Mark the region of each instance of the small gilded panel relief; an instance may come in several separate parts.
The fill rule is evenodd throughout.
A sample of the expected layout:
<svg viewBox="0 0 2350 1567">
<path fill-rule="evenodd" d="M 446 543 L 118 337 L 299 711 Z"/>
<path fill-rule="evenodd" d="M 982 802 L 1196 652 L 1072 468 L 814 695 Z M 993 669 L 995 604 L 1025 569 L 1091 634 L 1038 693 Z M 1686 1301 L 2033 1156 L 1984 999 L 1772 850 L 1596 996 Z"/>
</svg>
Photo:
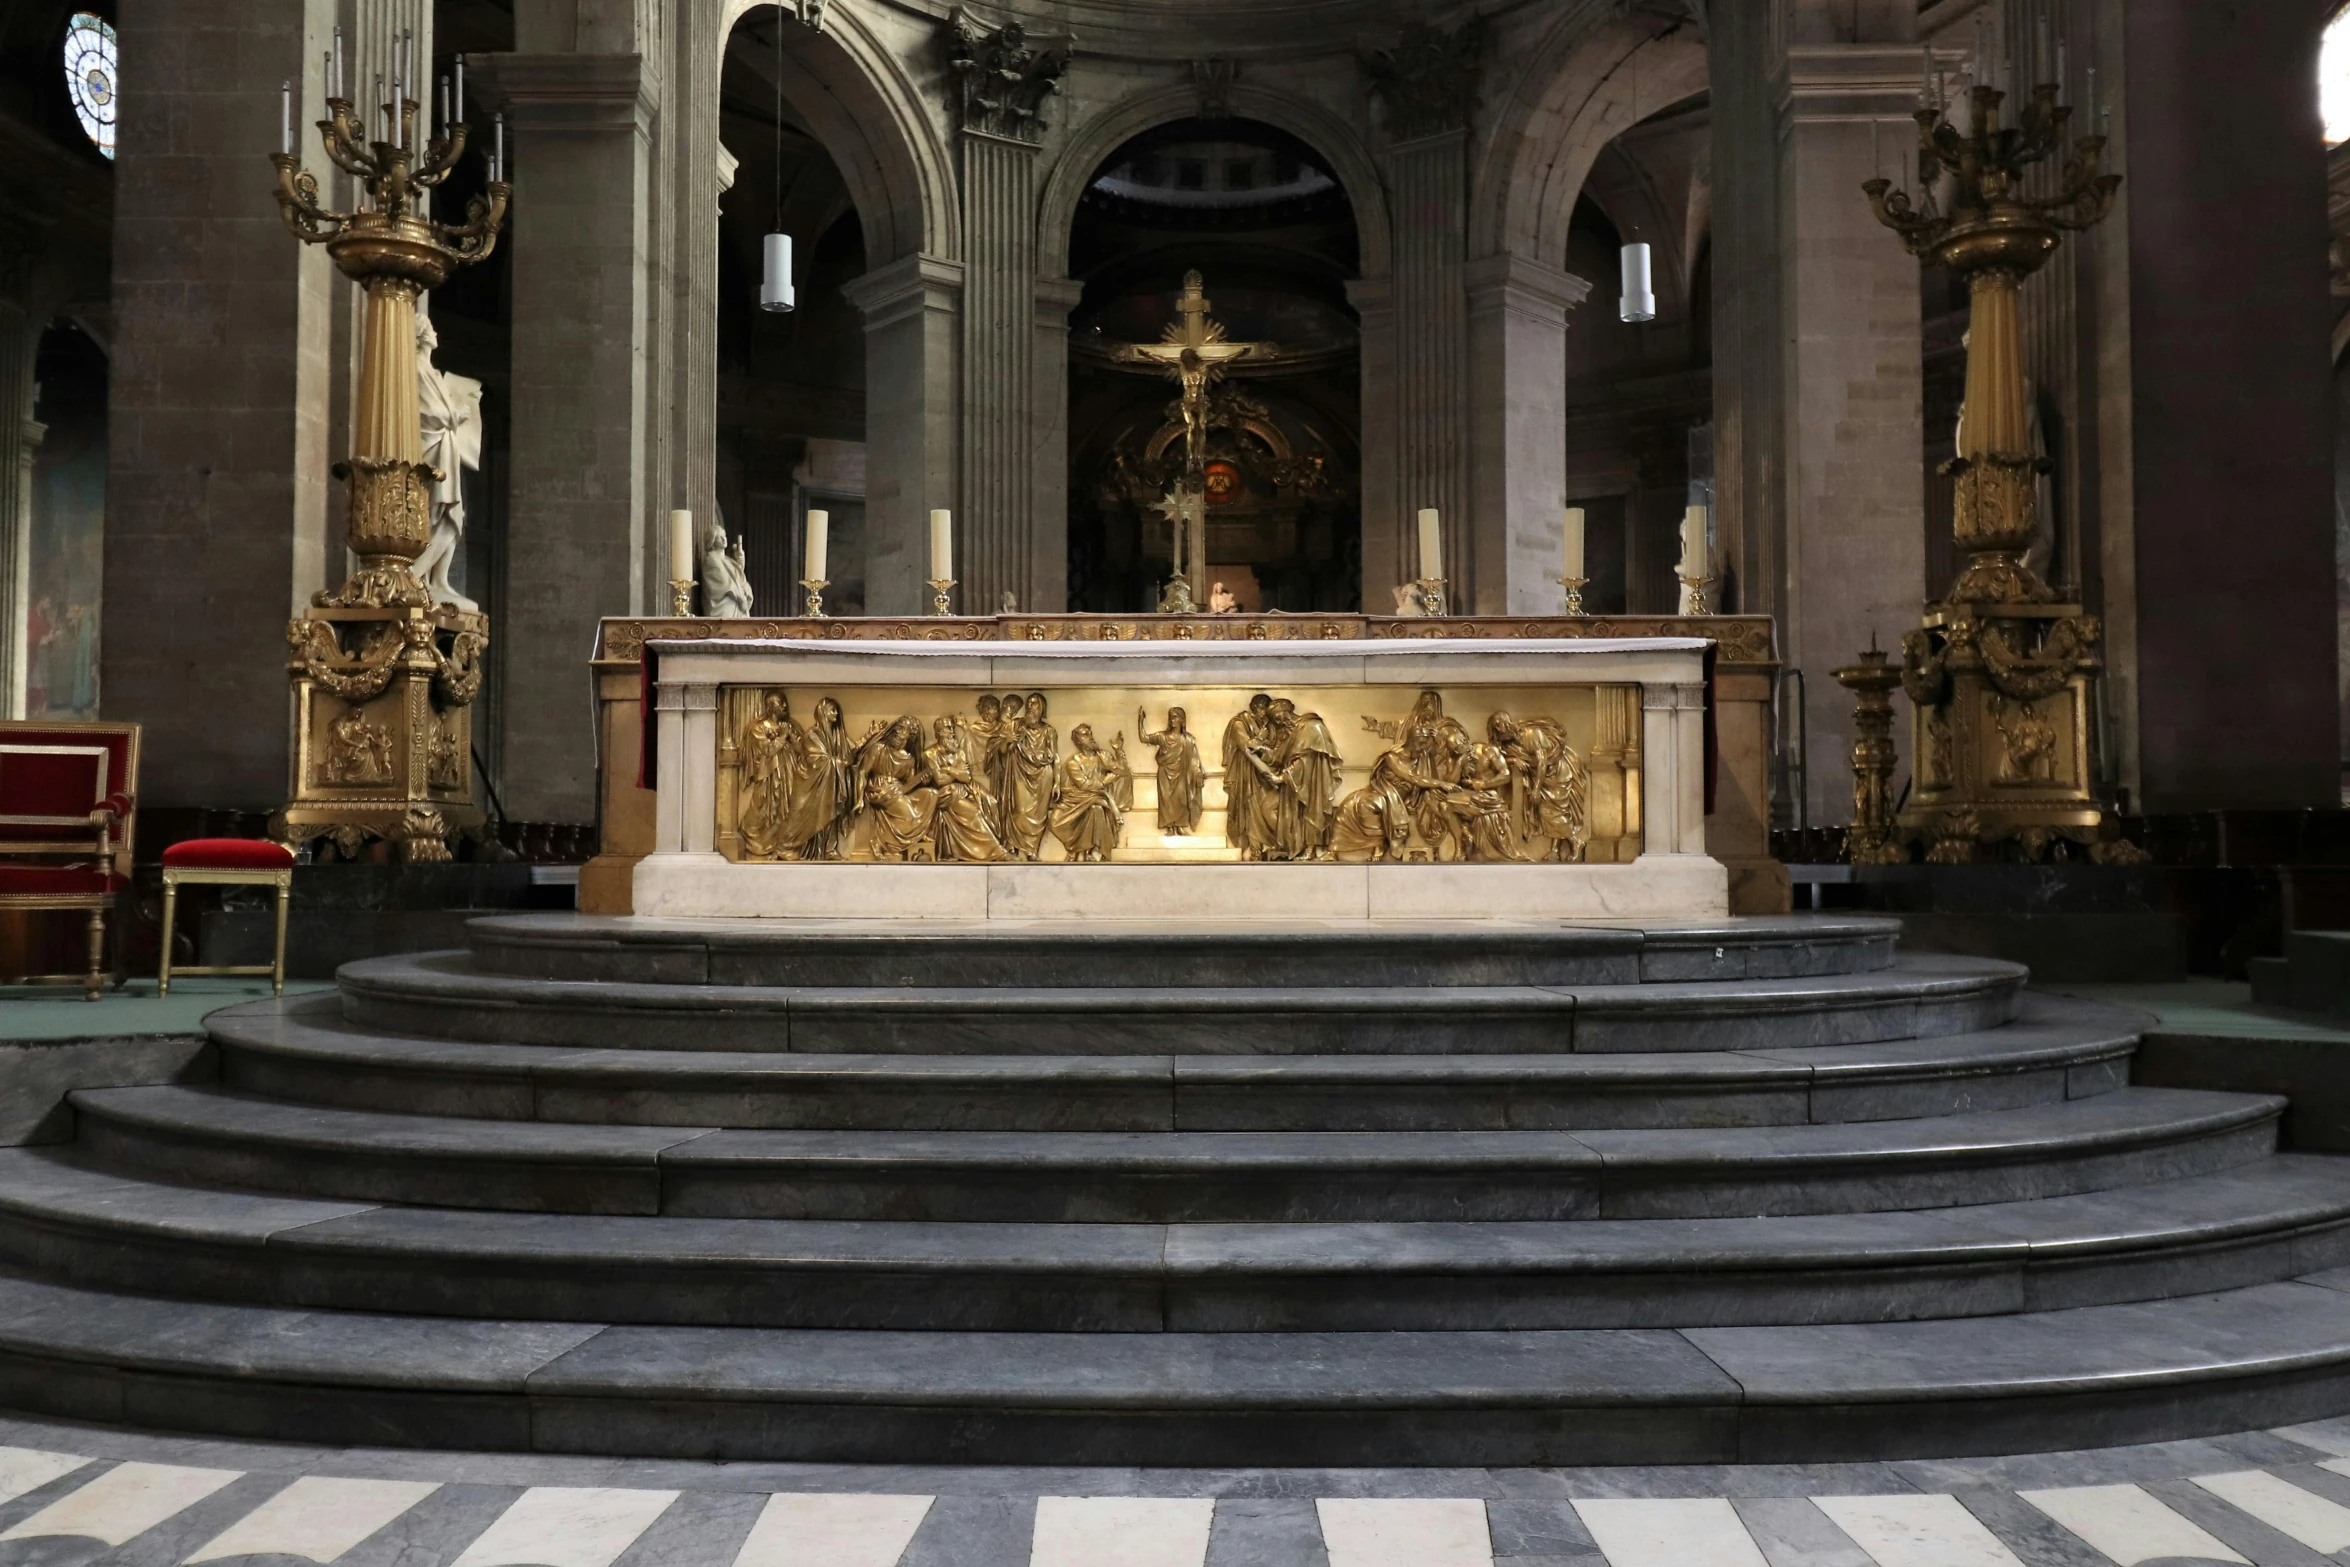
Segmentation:
<svg viewBox="0 0 2350 1567">
<path fill-rule="evenodd" d="M 726 686 L 719 709 L 717 848 L 741 862 L 1151 863 L 1234 862 L 1546 863 L 1631 860 L 1639 851 L 1640 704 L 1638 687 L 1258 690 L 1097 688 L 987 692 L 847 686 L 830 689 Z"/>
</svg>

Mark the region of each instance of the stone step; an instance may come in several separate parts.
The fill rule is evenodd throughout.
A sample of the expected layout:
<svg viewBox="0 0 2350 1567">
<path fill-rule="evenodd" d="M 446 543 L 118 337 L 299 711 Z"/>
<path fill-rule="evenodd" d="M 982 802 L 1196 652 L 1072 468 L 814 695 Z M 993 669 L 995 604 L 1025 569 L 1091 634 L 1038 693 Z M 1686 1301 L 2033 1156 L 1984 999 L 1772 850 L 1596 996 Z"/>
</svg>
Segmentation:
<svg viewBox="0 0 2350 1567">
<path fill-rule="evenodd" d="M 1129 1333 L 1671 1327 L 1905 1320 L 2056 1309 L 2266 1282 L 2350 1262 L 2350 1161 L 2286 1154 L 2219 1174 L 2076 1196 L 1932 1211 L 1789 1218 L 1266 1225 L 963 1224 L 521 1214 L 381 1206 L 161 1184 L 106 1172 L 46 1150 L 0 1150 L 0 1260 L 79 1283 L 131 1290 L 163 1278 L 184 1294 L 231 1301 L 490 1318 L 784 1327 Z"/>
<path fill-rule="evenodd" d="M 919 930 L 845 922 L 687 922 L 527 914 L 476 919 L 468 939 L 480 971 L 536 979 L 768 987 L 948 986 L 974 988 L 1223 987 L 1239 972 L 1268 987 L 1573 985 L 1783 978 L 1882 969 L 1892 963 L 1899 922 L 1881 917 L 1814 915 L 1627 926 L 1598 922 L 1494 922 L 1474 927 L 1262 926 L 1177 932 L 1106 924 L 996 923 L 974 927 L 943 921 Z"/>
<path fill-rule="evenodd" d="M 0 1403 L 66 1418 L 305 1442 L 824 1462 L 1205 1466 L 1724 1464 L 1945 1456 L 2159 1441 L 2327 1417 L 2350 1407 L 2350 1277 L 2335 1273 L 2161 1301 L 1926 1322 L 1695 1329 L 1247 1334 L 898 1332 L 489 1321 L 189 1302 L 0 1275 Z"/>
<path fill-rule="evenodd" d="M 345 1108 L 495 1119 L 759 1128 L 947 1130 L 1478 1130 L 1760 1125 L 1945 1115 L 2088 1097 L 2122 1086 L 2136 1041 L 2136 1015 L 2066 998 L 2026 996 L 2015 1021 L 1998 1029 L 1941 1038 L 1775 1051 L 1475 1056 L 860 1056 L 741 1051 L 684 1052 L 481 1043 L 375 1035 L 342 1022 L 338 997 L 322 994 L 231 1007 L 208 1018 L 224 1084 L 250 1094 Z"/>
<path fill-rule="evenodd" d="M 1863 1043 L 1975 1032 L 2010 1020 L 2027 974 L 2020 966 L 1982 959 L 1912 956 L 1879 971 L 1769 980 L 1546 986 L 1049 988 L 800 988 L 534 980 L 477 972 L 462 953 L 373 958 L 344 966 L 339 977 L 346 1021 L 377 1032 L 499 1043 L 814 1053 L 1052 1055 L 1481 1054 L 1754 1050 Z"/>
<path fill-rule="evenodd" d="M 1723 1129 L 1461 1132 L 1072 1132 L 735 1130 L 567 1124 L 401 1115 L 290 1104 L 209 1087 L 174 1085 L 74 1092 L 79 1143 L 106 1166 L 196 1183 L 437 1206 L 612 1214 L 1007 1222 L 1458 1220 L 1691 1217 L 1850 1212 L 1965 1205 L 2102 1189 L 2230 1169 L 2272 1153 L 2281 1098 L 2133 1087 L 2063 1104 L 1907 1121 Z"/>
</svg>

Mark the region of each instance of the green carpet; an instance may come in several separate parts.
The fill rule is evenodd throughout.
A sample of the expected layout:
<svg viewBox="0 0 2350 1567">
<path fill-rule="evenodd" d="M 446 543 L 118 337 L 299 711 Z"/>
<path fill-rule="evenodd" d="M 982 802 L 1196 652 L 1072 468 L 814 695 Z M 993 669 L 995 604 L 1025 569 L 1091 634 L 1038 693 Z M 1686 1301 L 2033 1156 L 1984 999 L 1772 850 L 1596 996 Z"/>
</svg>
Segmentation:
<svg viewBox="0 0 2350 1567">
<path fill-rule="evenodd" d="M 122 990 L 106 989 L 97 1003 L 85 1000 L 80 990 L 72 985 L 0 986 L 0 1041 L 45 1041 L 199 1034 L 203 1016 L 226 1005 L 271 995 L 270 982 L 265 978 L 175 978 L 169 997 L 159 997 L 154 979 L 134 979 Z M 332 988 L 328 981 L 288 981 L 287 994 Z"/>
</svg>

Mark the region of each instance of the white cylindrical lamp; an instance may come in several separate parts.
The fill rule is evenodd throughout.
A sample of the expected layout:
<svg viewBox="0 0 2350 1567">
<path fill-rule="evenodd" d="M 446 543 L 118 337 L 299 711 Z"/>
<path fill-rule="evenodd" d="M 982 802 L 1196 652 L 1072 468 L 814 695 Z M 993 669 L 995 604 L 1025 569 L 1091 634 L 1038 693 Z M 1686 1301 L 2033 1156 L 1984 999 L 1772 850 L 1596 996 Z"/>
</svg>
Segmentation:
<svg viewBox="0 0 2350 1567">
<path fill-rule="evenodd" d="M 1619 307 L 1620 319 L 1626 322 L 1646 322 L 1654 320 L 1656 315 L 1656 300 L 1653 287 L 1651 246 L 1644 241 L 1623 244 L 1620 254 L 1621 292 Z"/>
<path fill-rule="evenodd" d="M 789 312 L 795 308 L 795 296 L 792 278 L 792 243 L 790 234 L 770 233 L 765 236 L 763 249 L 764 265 L 759 301 L 761 309 L 772 312 Z"/>
</svg>

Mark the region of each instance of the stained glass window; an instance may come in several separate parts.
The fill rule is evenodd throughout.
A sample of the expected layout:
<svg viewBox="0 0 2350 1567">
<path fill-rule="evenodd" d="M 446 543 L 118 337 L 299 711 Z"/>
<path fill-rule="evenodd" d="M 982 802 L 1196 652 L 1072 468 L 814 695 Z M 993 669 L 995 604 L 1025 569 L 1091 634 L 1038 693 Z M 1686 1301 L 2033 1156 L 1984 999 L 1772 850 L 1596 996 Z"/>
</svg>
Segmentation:
<svg viewBox="0 0 2350 1567">
<path fill-rule="evenodd" d="M 84 12 L 73 15 L 64 40 L 63 61 L 69 95 L 81 126 L 99 151 L 110 160 L 115 154 L 115 127 L 118 92 L 117 69 L 117 37 L 113 26 L 95 14 Z"/>
<path fill-rule="evenodd" d="M 2323 34 L 2319 65 L 2321 109 L 2326 141 L 2330 146 L 2350 139 L 2350 10 L 2346 10 L 2330 23 Z"/>
</svg>

